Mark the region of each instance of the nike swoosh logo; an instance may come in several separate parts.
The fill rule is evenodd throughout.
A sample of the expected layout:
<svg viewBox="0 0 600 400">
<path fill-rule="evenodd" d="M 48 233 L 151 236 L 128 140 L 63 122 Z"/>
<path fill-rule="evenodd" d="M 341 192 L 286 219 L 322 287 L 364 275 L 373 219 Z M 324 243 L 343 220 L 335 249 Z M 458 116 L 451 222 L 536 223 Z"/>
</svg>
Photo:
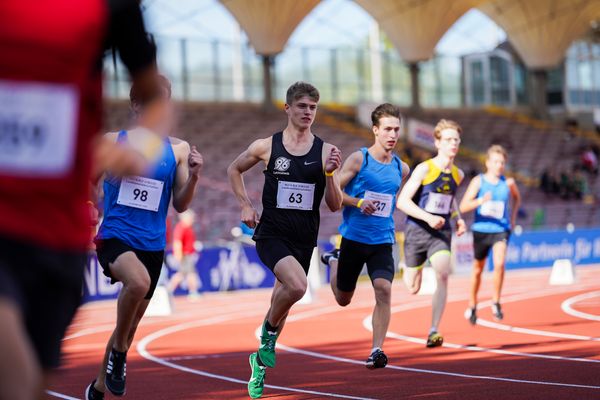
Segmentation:
<svg viewBox="0 0 600 400">
<path fill-rule="evenodd" d="M 308 162 L 304 161 L 304 165 L 306 166 L 316 163 L 317 161 Z"/>
</svg>

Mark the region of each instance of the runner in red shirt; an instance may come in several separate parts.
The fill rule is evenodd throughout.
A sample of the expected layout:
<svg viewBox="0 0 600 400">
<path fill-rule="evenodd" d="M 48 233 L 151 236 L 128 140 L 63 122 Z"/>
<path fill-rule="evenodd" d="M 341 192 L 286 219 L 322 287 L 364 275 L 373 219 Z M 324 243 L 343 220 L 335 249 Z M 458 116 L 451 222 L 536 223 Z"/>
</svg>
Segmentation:
<svg viewBox="0 0 600 400">
<path fill-rule="evenodd" d="M 101 120 L 102 54 L 105 48 L 114 46 L 136 82 L 151 92 L 155 74 L 155 49 L 145 32 L 138 2 L 134 0 L 38 0 L 35 5 L 19 0 L 2 0 L 0 4 L 0 135 L 0 322 L 0 399 L 29 400 L 42 397 L 47 373 L 59 364 L 61 340 L 80 302 L 83 271 L 90 230 L 89 185 L 92 160 L 92 139 L 99 132 Z"/>
<path fill-rule="evenodd" d="M 169 285 L 169 291 L 174 292 L 181 283 L 185 280 L 187 284 L 188 291 L 190 299 L 194 299 L 198 297 L 199 280 L 196 268 L 196 264 L 198 260 L 198 254 L 195 248 L 195 243 L 196 239 L 193 227 L 195 218 L 195 214 L 192 210 L 188 210 L 180 215 L 180 221 L 176 224 L 173 234 L 173 254 L 178 266 L 178 270 L 171 278 Z"/>
</svg>

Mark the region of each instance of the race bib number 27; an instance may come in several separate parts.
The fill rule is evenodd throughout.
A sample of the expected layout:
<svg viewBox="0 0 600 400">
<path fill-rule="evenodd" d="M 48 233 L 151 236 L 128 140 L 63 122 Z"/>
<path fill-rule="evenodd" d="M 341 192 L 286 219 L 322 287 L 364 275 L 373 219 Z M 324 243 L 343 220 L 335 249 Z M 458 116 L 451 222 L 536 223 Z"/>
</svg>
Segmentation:
<svg viewBox="0 0 600 400">
<path fill-rule="evenodd" d="M 393 195 L 389 194 L 379 193 L 370 191 L 366 191 L 363 199 L 373 202 L 377 210 L 371 214 L 372 216 L 383 217 L 389 217 L 393 209 Z"/>
</svg>

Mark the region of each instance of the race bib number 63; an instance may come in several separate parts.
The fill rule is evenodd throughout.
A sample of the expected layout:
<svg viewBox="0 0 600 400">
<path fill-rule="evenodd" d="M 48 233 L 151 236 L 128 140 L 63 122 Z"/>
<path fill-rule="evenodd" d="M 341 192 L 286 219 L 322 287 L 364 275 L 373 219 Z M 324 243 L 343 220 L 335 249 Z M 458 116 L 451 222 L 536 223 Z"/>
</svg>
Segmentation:
<svg viewBox="0 0 600 400">
<path fill-rule="evenodd" d="M 304 210 L 308 211 L 312 210 L 315 188 L 315 184 L 282 181 L 278 181 L 277 200 L 277 208 Z"/>
</svg>

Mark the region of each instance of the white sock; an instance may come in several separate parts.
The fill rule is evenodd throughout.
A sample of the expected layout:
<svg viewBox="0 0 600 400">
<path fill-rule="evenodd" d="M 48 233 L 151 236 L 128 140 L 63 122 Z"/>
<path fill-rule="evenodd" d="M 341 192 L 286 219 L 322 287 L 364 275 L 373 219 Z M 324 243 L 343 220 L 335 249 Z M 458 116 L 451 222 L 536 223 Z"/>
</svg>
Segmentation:
<svg viewBox="0 0 600 400">
<path fill-rule="evenodd" d="M 379 347 L 374 347 L 372 350 L 371 354 L 372 354 L 377 350 L 381 350 L 381 348 Z"/>
<path fill-rule="evenodd" d="M 437 332 L 437 327 L 433 327 L 433 325 L 430 329 L 429 334 L 434 333 L 432 332 Z"/>
</svg>

